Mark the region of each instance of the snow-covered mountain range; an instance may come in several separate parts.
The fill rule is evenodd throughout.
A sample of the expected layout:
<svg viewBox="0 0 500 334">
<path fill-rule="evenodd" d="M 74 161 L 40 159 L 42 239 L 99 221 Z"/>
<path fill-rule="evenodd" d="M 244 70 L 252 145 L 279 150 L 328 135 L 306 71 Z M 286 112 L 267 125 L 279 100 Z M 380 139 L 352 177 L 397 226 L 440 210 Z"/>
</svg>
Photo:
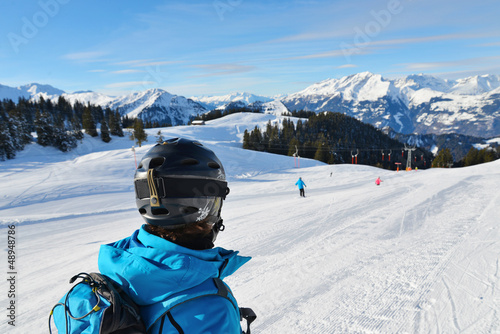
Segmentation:
<svg viewBox="0 0 500 334">
<path fill-rule="evenodd" d="M 65 94 L 65 92 L 49 85 L 44 85 L 33 83 L 14 88 L 0 84 L 0 99 L 10 99 L 17 102 L 19 98 L 32 99 L 38 99 L 41 97 L 54 99 L 63 94 Z"/>
<path fill-rule="evenodd" d="M 402 134 L 418 133 L 423 134 L 431 134 L 458 133 L 464 135 L 483 137 L 500 136 L 500 75 L 474 76 L 457 80 L 446 80 L 428 75 L 418 74 L 396 79 L 387 79 L 378 74 L 364 72 L 337 79 L 328 79 L 312 85 L 303 90 L 284 97 L 275 98 L 245 93 L 236 93 L 220 96 L 205 96 L 188 98 L 172 94 L 161 89 L 151 89 L 122 96 L 115 97 L 89 91 L 68 93 L 48 85 L 32 84 L 21 86 L 16 88 L 0 85 L 0 99 L 9 98 L 15 101 L 20 97 L 37 99 L 41 97 L 55 99 L 61 95 L 73 103 L 78 100 L 85 103 L 89 102 L 105 107 L 118 108 L 121 114 L 141 118 L 148 121 L 176 125 L 185 124 L 197 115 L 205 113 L 211 110 L 245 106 L 265 112 L 278 115 L 295 110 L 305 110 L 318 112 L 327 111 L 341 112 L 380 128 L 389 127 Z"/>
<path fill-rule="evenodd" d="M 264 96 L 255 95 L 250 93 L 243 92 L 235 92 L 230 94 L 219 96 L 207 96 L 191 97 L 192 100 L 197 102 L 204 106 L 208 110 L 219 109 L 223 109 L 231 103 L 240 102 L 244 105 L 248 105 L 257 102 L 269 102 L 273 100 L 272 98 Z"/>
<path fill-rule="evenodd" d="M 160 89 L 151 89 L 126 95 L 116 97 L 90 91 L 82 91 L 71 93 L 67 93 L 48 85 L 31 84 L 14 88 L 6 86 L 0 85 L 0 99 L 8 98 L 16 101 L 20 98 L 33 99 L 38 99 L 42 97 L 45 99 L 57 100 L 58 96 L 62 96 L 73 104 L 77 101 L 84 103 L 89 103 L 113 109 L 118 109 L 122 116 L 126 115 L 131 118 L 138 117 L 146 121 L 157 122 L 161 125 L 167 124 L 176 125 L 186 124 L 191 119 L 197 115 L 207 112 L 206 108 L 194 101 L 184 97 L 171 94 L 164 90 Z"/>
<path fill-rule="evenodd" d="M 496 75 L 476 76 L 453 81 L 440 79 L 429 75 L 412 75 L 397 79 L 385 79 L 381 75 L 364 72 L 338 79 L 330 79 L 314 84 L 299 92 L 290 95 L 281 101 L 290 110 L 333 111 L 342 112 L 380 128 L 389 126 L 398 132 L 406 134 L 417 132 L 422 134 L 431 133 L 439 134 L 456 132 L 462 134 L 485 137 L 500 135 L 500 76 Z"/>
</svg>

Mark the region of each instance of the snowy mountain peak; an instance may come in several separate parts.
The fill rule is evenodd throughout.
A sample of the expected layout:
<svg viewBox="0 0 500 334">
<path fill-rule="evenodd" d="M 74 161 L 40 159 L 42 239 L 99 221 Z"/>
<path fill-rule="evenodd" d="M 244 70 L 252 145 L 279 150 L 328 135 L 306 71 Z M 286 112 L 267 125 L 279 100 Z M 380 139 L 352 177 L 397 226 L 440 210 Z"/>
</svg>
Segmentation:
<svg viewBox="0 0 500 334">
<path fill-rule="evenodd" d="M 390 93 L 391 91 L 390 82 L 385 80 L 381 75 L 368 72 L 364 72 L 355 74 L 337 79 L 328 79 L 312 85 L 297 93 L 290 95 L 290 97 L 295 97 L 311 95 L 323 95 L 340 96 L 345 100 L 376 100 Z"/>
<path fill-rule="evenodd" d="M 40 84 L 36 83 L 29 84 L 17 87 L 12 87 L 0 85 L 0 99 L 10 99 L 16 102 L 19 98 L 32 99 L 38 100 L 41 96 L 45 99 L 53 99 L 65 93 L 65 92 L 59 89 L 53 87 L 49 85 Z"/>
<path fill-rule="evenodd" d="M 474 76 L 462 79 L 457 79 L 455 85 L 451 89 L 454 93 L 464 95 L 475 95 L 487 93 L 500 87 L 500 75 L 482 75 L 480 76 Z"/>
<path fill-rule="evenodd" d="M 395 86 L 399 88 L 410 88 L 414 90 L 425 89 L 430 89 L 435 91 L 444 92 L 448 92 L 450 89 L 450 85 L 448 81 L 430 75 L 420 74 L 413 74 L 400 79 L 395 80 Z"/>
<path fill-rule="evenodd" d="M 265 96 L 261 96 L 246 92 L 234 92 L 229 94 L 218 96 L 207 96 L 191 97 L 192 100 L 198 102 L 203 105 L 206 109 L 210 110 L 218 108 L 223 108 L 230 103 L 235 102 L 242 102 L 245 106 L 257 102 L 269 102 L 273 100 L 273 99 Z"/>
<path fill-rule="evenodd" d="M 53 87 L 53 86 L 45 84 L 32 83 L 30 84 L 24 85 L 19 87 L 20 90 L 28 92 L 32 95 L 57 96 L 59 96 L 65 93 L 64 91 Z"/>
</svg>

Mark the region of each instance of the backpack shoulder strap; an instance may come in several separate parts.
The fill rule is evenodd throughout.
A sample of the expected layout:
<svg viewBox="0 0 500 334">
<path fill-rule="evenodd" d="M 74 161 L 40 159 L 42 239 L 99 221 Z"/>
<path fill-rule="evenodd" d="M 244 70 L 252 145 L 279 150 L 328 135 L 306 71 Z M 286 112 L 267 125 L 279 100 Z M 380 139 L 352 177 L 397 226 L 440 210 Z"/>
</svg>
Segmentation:
<svg viewBox="0 0 500 334">
<path fill-rule="evenodd" d="M 174 321 L 171 312 L 174 308 L 186 303 L 203 297 L 212 296 L 219 296 L 229 300 L 235 309 L 239 312 L 236 301 L 231 291 L 223 281 L 219 278 L 213 278 L 209 280 L 197 287 L 196 290 L 189 293 L 184 293 L 180 296 L 175 296 L 171 298 L 171 302 L 163 312 L 153 321 L 151 321 L 148 327 L 148 331 L 157 323 L 160 321 L 163 323 L 166 316 L 175 328 L 181 333 L 183 332 L 179 325 Z"/>
<path fill-rule="evenodd" d="M 111 305 L 104 312 L 103 320 L 101 328 L 101 333 L 113 333 L 118 330 L 121 330 L 120 333 L 145 333 L 145 329 L 140 316 L 139 308 L 131 298 L 126 293 L 120 285 L 108 277 L 102 274 L 93 272 L 89 274 L 96 283 L 98 287 L 98 293 L 109 301 Z"/>
</svg>

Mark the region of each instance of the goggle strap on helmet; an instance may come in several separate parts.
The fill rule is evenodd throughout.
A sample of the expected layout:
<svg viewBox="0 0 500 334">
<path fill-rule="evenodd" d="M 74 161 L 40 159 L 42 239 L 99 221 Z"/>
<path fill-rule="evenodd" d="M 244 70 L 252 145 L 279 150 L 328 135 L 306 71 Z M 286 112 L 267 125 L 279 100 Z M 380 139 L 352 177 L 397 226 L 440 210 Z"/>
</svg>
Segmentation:
<svg viewBox="0 0 500 334">
<path fill-rule="evenodd" d="M 149 197 L 151 200 L 154 195 L 156 199 L 163 198 L 188 198 L 211 197 L 220 197 L 224 200 L 229 192 L 229 188 L 227 186 L 227 182 L 221 180 L 203 179 L 176 178 L 166 177 L 154 177 L 151 168 L 147 175 L 147 183 L 143 180 L 140 179 L 135 181 L 135 185 L 137 198 L 142 199 Z"/>
<path fill-rule="evenodd" d="M 147 179 L 150 196 L 150 203 L 151 207 L 159 207 L 160 205 L 158 194 L 154 180 L 154 169 L 149 169 L 147 175 Z"/>
</svg>

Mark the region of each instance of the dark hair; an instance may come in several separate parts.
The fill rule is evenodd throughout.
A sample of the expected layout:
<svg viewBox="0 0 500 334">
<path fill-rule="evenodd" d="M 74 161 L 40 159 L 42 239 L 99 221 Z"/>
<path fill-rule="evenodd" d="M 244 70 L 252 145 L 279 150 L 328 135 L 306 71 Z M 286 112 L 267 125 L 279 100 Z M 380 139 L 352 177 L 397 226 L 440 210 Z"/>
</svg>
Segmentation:
<svg viewBox="0 0 500 334">
<path fill-rule="evenodd" d="M 147 232 L 184 247 L 196 250 L 214 248 L 212 233 L 213 224 L 208 223 L 206 219 L 201 221 L 188 224 L 172 229 L 154 225 L 146 224 L 145 228 Z"/>
</svg>

